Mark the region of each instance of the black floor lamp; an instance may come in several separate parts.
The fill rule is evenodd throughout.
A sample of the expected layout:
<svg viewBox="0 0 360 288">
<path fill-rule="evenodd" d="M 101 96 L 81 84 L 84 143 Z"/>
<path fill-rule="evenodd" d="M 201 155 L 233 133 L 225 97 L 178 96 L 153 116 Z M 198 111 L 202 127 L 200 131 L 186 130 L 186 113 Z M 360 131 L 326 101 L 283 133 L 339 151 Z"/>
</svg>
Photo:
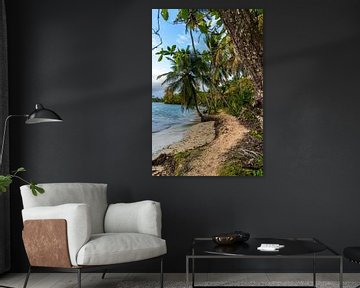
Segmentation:
<svg viewBox="0 0 360 288">
<path fill-rule="evenodd" d="M 11 118 L 21 117 L 26 118 L 25 124 L 35 124 L 51 122 L 54 123 L 63 121 L 61 117 L 56 113 L 50 109 L 44 108 L 44 106 L 40 104 L 36 104 L 35 106 L 35 110 L 29 114 L 17 115 L 9 115 L 5 120 L 3 134 L 2 143 L 0 153 L 0 169 L 2 166 L 3 156 L 5 143 L 6 141 L 7 129 L 8 123 Z M 4 286 L 0 284 L 0 287 L 8 288 L 12 288 L 14 287 Z"/>
<path fill-rule="evenodd" d="M 8 123 L 11 118 L 20 117 L 27 118 L 25 122 L 27 124 L 36 124 L 50 122 L 61 122 L 63 121 L 61 117 L 56 113 L 50 109 L 44 108 L 44 106 L 40 104 L 36 104 L 35 106 L 35 110 L 29 114 L 9 115 L 5 120 L 4 127 L 0 157 L 0 166 L 1 168 L 3 156 L 5 143 L 6 139 L 6 135 Z"/>
</svg>

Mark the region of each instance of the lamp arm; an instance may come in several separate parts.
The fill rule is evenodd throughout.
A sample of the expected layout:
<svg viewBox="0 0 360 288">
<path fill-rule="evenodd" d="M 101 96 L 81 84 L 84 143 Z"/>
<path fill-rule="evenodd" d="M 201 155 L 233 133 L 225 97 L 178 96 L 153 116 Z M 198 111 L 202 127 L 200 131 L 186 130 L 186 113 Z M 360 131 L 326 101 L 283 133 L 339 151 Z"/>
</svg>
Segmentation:
<svg viewBox="0 0 360 288">
<path fill-rule="evenodd" d="M 4 128 L 3 133 L 2 142 L 0 154 L 0 169 L 2 165 L 2 164 L 4 149 L 6 138 L 7 127 L 8 125 L 9 119 L 16 117 L 28 117 L 28 115 L 27 114 L 24 114 L 20 115 L 8 115 L 5 120 L 4 124 Z"/>
</svg>

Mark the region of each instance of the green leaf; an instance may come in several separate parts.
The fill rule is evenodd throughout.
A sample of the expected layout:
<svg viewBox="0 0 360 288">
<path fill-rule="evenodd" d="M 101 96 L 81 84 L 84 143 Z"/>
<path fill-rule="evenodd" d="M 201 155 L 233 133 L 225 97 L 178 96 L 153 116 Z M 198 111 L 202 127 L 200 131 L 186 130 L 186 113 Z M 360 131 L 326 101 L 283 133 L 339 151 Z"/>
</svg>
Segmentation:
<svg viewBox="0 0 360 288">
<path fill-rule="evenodd" d="M 15 172 L 16 175 L 18 172 L 24 172 L 27 170 L 23 167 L 19 167 Z"/>
<path fill-rule="evenodd" d="M 45 192 L 44 188 L 37 186 L 35 186 L 35 190 L 36 189 L 38 193 L 43 194 Z"/>
<path fill-rule="evenodd" d="M 208 29 L 206 25 L 207 24 L 202 24 L 198 26 L 200 31 L 205 34 L 206 33 L 208 33 Z"/>
<path fill-rule="evenodd" d="M 39 194 L 42 194 L 46 191 L 41 187 L 37 186 L 37 184 L 33 182 L 30 183 L 30 188 L 32 192 L 33 195 L 36 196 Z"/>
<path fill-rule="evenodd" d="M 2 192 L 6 192 L 8 188 L 12 182 L 12 176 L 10 175 L 5 175 L 7 176 L 1 175 L 0 176 L 0 191 Z"/>
<path fill-rule="evenodd" d="M 158 58 L 158 62 L 161 62 L 163 58 L 163 55 L 162 55 Z"/>
<path fill-rule="evenodd" d="M 172 45 L 171 50 L 173 53 L 175 51 L 176 47 L 176 45 Z"/>
<path fill-rule="evenodd" d="M 169 17 L 168 9 L 161 9 L 161 15 L 165 21 L 167 21 Z"/>
<path fill-rule="evenodd" d="M 183 20 L 187 20 L 189 16 L 189 9 L 180 9 L 179 15 Z"/>
</svg>

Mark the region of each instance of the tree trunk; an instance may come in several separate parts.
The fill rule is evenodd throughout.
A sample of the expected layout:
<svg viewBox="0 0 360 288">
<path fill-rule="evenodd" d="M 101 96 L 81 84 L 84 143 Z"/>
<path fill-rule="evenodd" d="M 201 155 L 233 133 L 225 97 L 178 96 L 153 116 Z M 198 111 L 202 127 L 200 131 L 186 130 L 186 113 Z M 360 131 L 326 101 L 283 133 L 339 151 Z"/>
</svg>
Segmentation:
<svg viewBox="0 0 360 288">
<path fill-rule="evenodd" d="M 252 78 L 255 87 L 255 100 L 258 102 L 257 105 L 262 106 L 263 102 L 263 33 L 259 29 L 257 16 L 248 9 L 218 9 L 219 13 L 225 27 L 230 35 L 235 47 L 235 51 L 241 62 L 246 73 Z"/>
<path fill-rule="evenodd" d="M 190 33 L 191 40 L 193 51 L 195 56 L 197 56 L 197 52 L 195 47 L 194 38 L 193 37 L 192 28 L 189 29 Z"/>
<path fill-rule="evenodd" d="M 204 117 L 202 113 L 201 113 L 199 109 L 197 100 L 197 96 L 195 95 L 194 99 L 195 105 L 196 110 L 201 119 L 201 122 L 203 122 Z"/>
<path fill-rule="evenodd" d="M 194 92 L 194 97 L 195 107 L 199 116 L 200 116 L 201 120 L 202 123 L 204 121 L 204 117 L 202 113 L 200 111 L 198 107 L 197 96 L 195 89 L 193 92 Z M 194 55 L 197 56 L 197 52 L 195 46 L 194 40 L 192 32 L 192 28 L 189 28 L 190 34 L 192 45 Z"/>
</svg>

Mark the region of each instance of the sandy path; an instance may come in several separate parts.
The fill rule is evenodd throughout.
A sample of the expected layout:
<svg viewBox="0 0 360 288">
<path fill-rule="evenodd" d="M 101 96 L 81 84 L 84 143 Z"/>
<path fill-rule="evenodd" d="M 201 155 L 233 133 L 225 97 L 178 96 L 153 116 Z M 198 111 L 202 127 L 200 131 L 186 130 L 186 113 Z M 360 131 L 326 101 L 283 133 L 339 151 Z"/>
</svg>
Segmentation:
<svg viewBox="0 0 360 288">
<path fill-rule="evenodd" d="M 225 160 L 225 154 L 239 142 L 249 130 L 248 130 L 233 116 L 223 113 L 218 116 L 219 118 L 219 126 L 218 135 L 211 143 L 207 145 L 201 153 L 199 157 L 195 158 L 190 164 L 191 170 L 184 176 L 217 176 L 218 169 Z"/>
</svg>

